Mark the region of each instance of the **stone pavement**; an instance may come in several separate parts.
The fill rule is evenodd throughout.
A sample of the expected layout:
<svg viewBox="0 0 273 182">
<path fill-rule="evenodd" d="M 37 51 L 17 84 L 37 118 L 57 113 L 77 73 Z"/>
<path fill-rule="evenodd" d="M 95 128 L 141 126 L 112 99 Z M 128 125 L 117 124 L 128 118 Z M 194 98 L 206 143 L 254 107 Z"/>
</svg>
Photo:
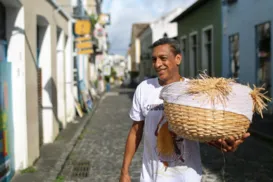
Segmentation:
<svg viewBox="0 0 273 182">
<path fill-rule="evenodd" d="M 65 181 L 70 182 L 74 181 L 85 182 L 114 182 L 118 181 L 120 170 L 122 163 L 125 142 L 130 127 L 132 123 L 129 118 L 128 114 L 131 101 L 130 99 L 133 93 L 132 90 L 125 90 L 122 92 L 113 92 L 107 93 L 105 99 L 102 99 L 98 108 L 92 118 L 92 119 L 83 132 L 81 138 L 76 145 L 64 167 L 59 178 L 65 178 Z M 141 162 L 142 145 L 140 148 L 135 157 L 131 168 L 132 182 L 137 182 L 139 177 Z M 81 168 L 84 163 L 86 167 Z"/>
<path fill-rule="evenodd" d="M 108 93 L 101 103 L 83 132 L 65 164 L 63 169 L 59 175 L 59 179 L 68 182 L 114 182 L 118 181 L 120 170 L 122 163 L 124 147 L 125 142 L 131 123 L 128 114 L 131 104 L 132 90 L 122 90 L 122 92 L 112 92 Z M 201 144 L 201 152 L 203 167 L 203 182 L 220 182 L 224 181 L 229 182 L 268 182 L 273 181 L 273 147 L 267 142 L 255 137 L 251 136 L 239 148 L 235 153 L 229 153 L 223 154 L 218 150 L 205 144 Z M 141 165 L 141 160 L 142 144 L 132 163 L 131 170 L 132 181 L 135 182 L 139 181 L 139 176 Z"/>
<path fill-rule="evenodd" d="M 34 166 L 34 170 L 32 172 L 28 172 L 18 173 L 12 178 L 11 182 L 41 182 L 50 181 L 50 182 L 54 181 L 66 160 L 70 152 L 73 148 L 73 146 L 76 142 L 78 137 L 85 126 L 87 122 L 92 117 L 92 112 L 82 118 L 78 118 L 72 122 L 67 125 L 66 129 L 62 130 L 59 135 L 53 143 L 47 144 L 42 146 L 40 150 L 40 156 Z M 96 108 L 97 104 L 94 104 L 94 109 Z"/>
</svg>

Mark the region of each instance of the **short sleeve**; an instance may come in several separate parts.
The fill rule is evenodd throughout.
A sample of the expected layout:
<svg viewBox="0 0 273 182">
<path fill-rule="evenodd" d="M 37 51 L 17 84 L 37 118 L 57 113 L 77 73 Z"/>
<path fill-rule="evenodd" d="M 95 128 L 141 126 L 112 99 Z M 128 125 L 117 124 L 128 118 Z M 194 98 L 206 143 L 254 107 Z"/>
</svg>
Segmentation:
<svg viewBox="0 0 273 182">
<path fill-rule="evenodd" d="M 136 90 L 133 97 L 132 105 L 129 115 L 132 120 L 136 121 L 140 121 L 144 120 L 144 117 L 142 112 L 141 103 L 141 92 L 140 85 L 139 85 Z"/>
</svg>

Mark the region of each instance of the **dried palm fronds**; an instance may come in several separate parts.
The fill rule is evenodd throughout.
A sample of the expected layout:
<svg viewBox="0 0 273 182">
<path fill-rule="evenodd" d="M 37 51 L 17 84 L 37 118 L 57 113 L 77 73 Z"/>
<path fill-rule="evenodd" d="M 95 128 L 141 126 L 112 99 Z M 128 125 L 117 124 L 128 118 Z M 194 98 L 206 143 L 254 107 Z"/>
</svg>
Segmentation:
<svg viewBox="0 0 273 182">
<path fill-rule="evenodd" d="M 269 101 L 270 103 L 271 99 L 265 95 L 268 92 L 261 93 L 266 89 L 263 86 L 259 88 L 258 88 L 254 85 L 253 84 L 253 89 L 251 93 L 250 94 L 253 100 L 253 113 L 254 111 L 259 114 L 260 114 L 263 119 L 263 115 L 262 111 L 265 109 L 266 109 L 267 104 L 263 101 L 266 100 L 264 101 Z"/>
<path fill-rule="evenodd" d="M 230 84 L 231 83 L 236 81 L 233 79 L 219 78 L 211 77 L 207 76 L 204 72 L 204 74 L 200 74 L 201 79 L 193 79 L 189 81 L 189 87 L 187 91 L 188 94 L 198 95 L 200 94 L 204 95 L 210 100 L 212 104 L 215 104 L 216 102 L 220 102 L 223 104 L 225 104 L 227 99 L 227 96 L 231 93 L 232 89 L 232 88 Z"/>
</svg>

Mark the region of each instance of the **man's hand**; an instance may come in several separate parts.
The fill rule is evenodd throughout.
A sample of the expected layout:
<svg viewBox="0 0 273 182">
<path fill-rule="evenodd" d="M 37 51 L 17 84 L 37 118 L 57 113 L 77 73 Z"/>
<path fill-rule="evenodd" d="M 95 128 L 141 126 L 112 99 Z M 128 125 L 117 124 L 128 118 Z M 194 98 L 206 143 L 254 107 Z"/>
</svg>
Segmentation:
<svg viewBox="0 0 273 182">
<path fill-rule="evenodd" d="M 125 173 L 121 172 L 121 174 L 119 182 L 131 182 L 131 179 L 129 173 Z"/>
<path fill-rule="evenodd" d="M 208 144 L 217 148 L 225 152 L 235 152 L 240 144 L 244 142 L 244 140 L 250 136 L 250 133 L 245 133 L 242 137 L 241 139 L 237 139 L 237 140 L 233 137 L 228 137 L 230 138 L 223 140 L 225 139 L 220 139 L 216 141 L 214 141 L 208 142 Z"/>
</svg>

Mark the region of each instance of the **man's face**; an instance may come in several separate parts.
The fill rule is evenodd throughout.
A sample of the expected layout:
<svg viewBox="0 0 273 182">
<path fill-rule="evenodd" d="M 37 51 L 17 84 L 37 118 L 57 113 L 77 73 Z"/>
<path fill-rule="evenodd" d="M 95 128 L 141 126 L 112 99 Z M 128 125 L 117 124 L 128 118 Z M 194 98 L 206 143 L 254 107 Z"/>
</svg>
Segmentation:
<svg viewBox="0 0 273 182">
<path fill-rule="evenodd" d="M 178 66 L 181 62 L 181 56 L 180 54 L 174 55 L 174 54 L 171 49 L 171 47 L 167 44 L 163 44 L 165 45 L 160 45 L 154 48 L 153 51 L 152 58 L 153 62 L 153 66 L 158 75 L 159 79 L 162 81 L 167 81 L 172 78 L 173 75 L 178 74 L 179 74 L 179 68 Z"/>
</svg>

